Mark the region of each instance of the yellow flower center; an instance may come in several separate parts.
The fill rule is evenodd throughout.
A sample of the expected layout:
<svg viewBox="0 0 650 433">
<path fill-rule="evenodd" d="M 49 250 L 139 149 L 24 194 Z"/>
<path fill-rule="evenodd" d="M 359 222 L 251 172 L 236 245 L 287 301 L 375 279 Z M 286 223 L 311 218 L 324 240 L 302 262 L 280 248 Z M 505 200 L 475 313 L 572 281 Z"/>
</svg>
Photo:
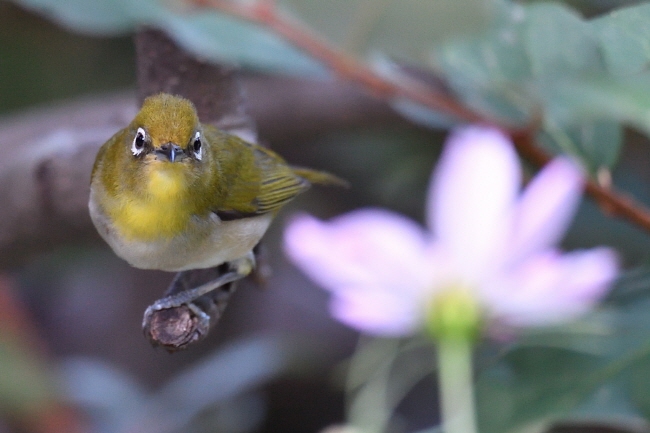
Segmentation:
<svg viewBox="0 0 650 433">
<path fill-rule="evenodd" d="M 453 286 L 436 295 L 431 303 L 427 313 L 426 326 L 427 331 L 436 339 L 455 339 L 472 340 L 478 337 L 481 328 L 482 316 L 481 308 L 474 295 L 468 289 L 457 286 Z"/>
</svg>

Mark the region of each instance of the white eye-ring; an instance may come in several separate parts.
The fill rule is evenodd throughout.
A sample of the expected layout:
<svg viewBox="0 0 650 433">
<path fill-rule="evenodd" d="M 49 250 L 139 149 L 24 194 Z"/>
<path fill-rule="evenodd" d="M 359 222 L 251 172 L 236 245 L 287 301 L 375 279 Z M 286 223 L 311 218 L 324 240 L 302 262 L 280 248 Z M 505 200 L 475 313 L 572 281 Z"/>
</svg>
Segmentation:
<svg viewBox="0 0 650 433">
<path fill-rule="evenodd" d="M 200 132 L 197 131 L 194 136 L 191 146 L 193 152 L 195 157 L 199 160 L 203 159 L 202 158 L 202 150 L 203 148 L 201 140 L 201 136 Z"/>
<path fill-rule="evenodd" d="M 137 131 L 132 144 L 131 149 L 134 156 L 138 156 L 144 151 L 145 147 L 146 135 L 146 131 L 140 127 Z"/>
</svg>

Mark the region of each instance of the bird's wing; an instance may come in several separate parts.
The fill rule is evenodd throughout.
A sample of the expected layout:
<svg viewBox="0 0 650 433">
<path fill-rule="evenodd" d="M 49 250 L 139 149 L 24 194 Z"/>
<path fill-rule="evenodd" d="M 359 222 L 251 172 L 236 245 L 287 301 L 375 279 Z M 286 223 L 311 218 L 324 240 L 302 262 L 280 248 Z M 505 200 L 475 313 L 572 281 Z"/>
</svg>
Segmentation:
<svg viewBox="0 0 650 433">
<path fill-rule="evenodd" d="M 256 175 L 253 180 L 240 178 L 230 182 L 228 194 L 222 205 L 214 212 L 223 220 L 230 220 L 248 217 L 277 211 L 285 204 L 291 200 L 297 195 L 309 188 L 310 184 L 307 180 L 297 175 L 281 157 L 268 149 L 242 141 L 241 143 L 246 147 L 245 153 L 247 157 L 241 157 L 239 162 L 244 161 L 249 164 L 254 164 Z M 237 170 L 230 170 L 231 173 Z"/>
<path fill-rule="evenodd" d="M 263 213 L 276 211 L 296 196 L 310 187 L 310 183 L 305 179 L 299 176 L 278 156 L 274 153 L 261 147 L 255 146 L 254 151 L 256 163 L 261 169 L 260 189 L 259 194 L 256 200 L 259 212 Z"/>
</svg>

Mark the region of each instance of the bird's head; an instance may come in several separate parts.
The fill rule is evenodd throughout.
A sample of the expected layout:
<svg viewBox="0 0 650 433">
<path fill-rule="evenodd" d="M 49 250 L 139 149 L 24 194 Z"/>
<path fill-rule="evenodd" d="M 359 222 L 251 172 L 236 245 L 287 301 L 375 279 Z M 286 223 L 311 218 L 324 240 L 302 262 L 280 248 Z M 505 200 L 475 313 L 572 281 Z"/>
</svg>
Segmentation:
<svg viewBox="0 0 650 433">
<path fill-rule="evenodd" d="M 117 168 L 125 185 L 131 185 L 132 189 L 140 190 L 156 199 L 171 198 L 189 192 L 190 188 L 202 179 L 205 169 L 210 166 L 206 162 L 206 151 L 207 143 L 195 108 L 189 100 L 168 94 L 161 93 L 146 99 L 140 111 L 128 127 L 123 130 L 122 138 L 113 144 L 118 147 L 111 152 L 116 160 Z"/>
</svg>

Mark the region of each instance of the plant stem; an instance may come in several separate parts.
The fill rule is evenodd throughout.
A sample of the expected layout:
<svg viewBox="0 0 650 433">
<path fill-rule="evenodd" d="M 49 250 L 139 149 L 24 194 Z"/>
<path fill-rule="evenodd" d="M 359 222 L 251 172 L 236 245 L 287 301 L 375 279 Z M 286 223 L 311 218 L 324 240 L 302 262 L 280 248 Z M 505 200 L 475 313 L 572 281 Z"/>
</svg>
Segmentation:
<svg viewBox="0 0 650 433">
<path fill-rule="evenodd" d="M 438 372 L 440 392 L 442 425 L 445 433 L 477 433 L 476 416 L 474 401 L 472 366 L 472 345 L 470 339 L 456 338 L 447 338 L 443 337 L 438 340 L 437 348 L 438 352 Z"/>
</svg>

